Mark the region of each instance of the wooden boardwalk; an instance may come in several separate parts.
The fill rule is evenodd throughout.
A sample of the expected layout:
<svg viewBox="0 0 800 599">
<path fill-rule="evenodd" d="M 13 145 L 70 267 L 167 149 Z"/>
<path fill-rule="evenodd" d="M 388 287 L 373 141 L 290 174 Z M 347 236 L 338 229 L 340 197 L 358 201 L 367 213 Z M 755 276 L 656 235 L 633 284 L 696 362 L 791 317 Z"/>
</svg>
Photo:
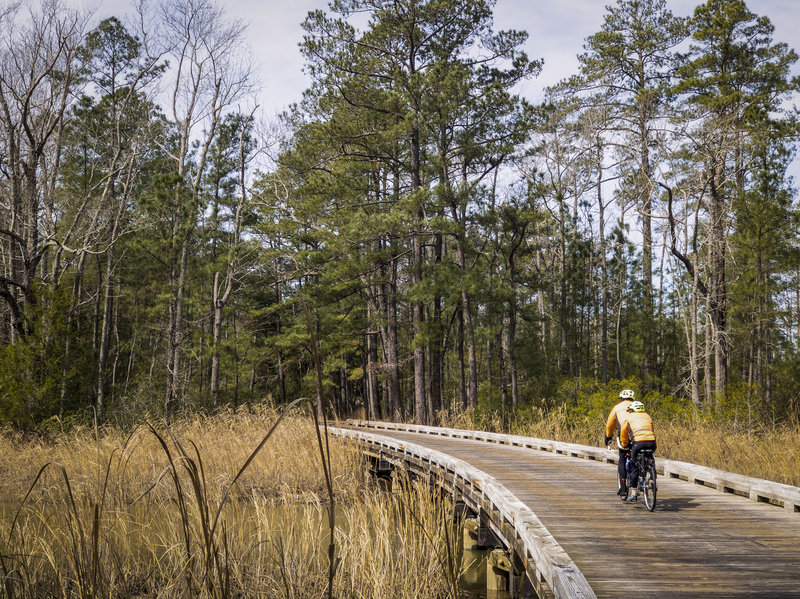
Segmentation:
<svg viewBox="0 0 800 599">
<path fill-rule="evenodd" d="M 693 598 L 698 597 L 800 597 L 800 512 L 783 508 L 668 477 L 660 477 L 657 509 L 650 514 L 642 504 L 625 504 L 616 495 L 616 465 L 512 446 L 465 439 L 432 436 L 403 431 L 369 431 L 435 450 L 464 461 L 493 477 L 532 510 L 582 572 L 597 597 Z"/>
</svg>

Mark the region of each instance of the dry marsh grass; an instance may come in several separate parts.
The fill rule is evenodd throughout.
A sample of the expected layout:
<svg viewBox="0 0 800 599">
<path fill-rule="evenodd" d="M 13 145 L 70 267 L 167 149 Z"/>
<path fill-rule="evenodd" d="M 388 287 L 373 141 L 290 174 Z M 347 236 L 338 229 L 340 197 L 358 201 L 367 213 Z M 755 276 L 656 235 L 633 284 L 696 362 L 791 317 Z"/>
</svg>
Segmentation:
<svg viewBox="0 0 800 599">
<path fill-rule="evenodd" d="M 748 432 L 736 431 L 724 424 L 699 421 L 688 425 L 677 421 L 663 423 L 659 430 L 659 453 L 666 458 L 695 463 L 719 469 L 800 487 L 800 428 L 788 425 L 763 428 Z"/>
<path fill-rule="evenodd" d="M 60 464 L 67 468 L 73 489 L 97 494 L 100 489 L 110 465 L 116 475 L 108 492 L 121 493 L 127 501 L 137 497 L 155 485 L 148 495 L 150 501 L 162 491 L 171 492 L 171 484 L 166 476 L 168 464 L 163 445 L 147 426 L 140 426 L 132 433 L 126 434 L 114 429 L 73 431 L 48 440 L 27 440 L 20 434 L 8 432 L 0 436 L 0 460 L 0 475 L 4 481 L 2 493 L 18 496 L 26 491 L 37 470 L 45 463 Z M 173 426 L 170 433 L 156 429 L 171 448 L 173 457 L 177 457 L 175 444 L 180 444 L 189 456 L 201 455 L 209 492 L 214 493 L 227 486 L 276 420 L 278 414 L 265 408 L 252 414 L 245 412 L 230 413 L 215 417 L 198 416 Z M 238 481 L 236 489 L 239 494 L 255 493 L 270 497 L 292 498 L 297 495 L 324 494 L 324 481 L 312 423 L 307 418 L 286 418 Z M 357 454 L 337 445 L 332 459 L 338 492 L 345 494 L 362 483 L 363 470 L 354 466 L 361 460 Z M 46 486 L 40 486 L 35 492 L 45 492 Z"/>
<path fill-rule="evenodd" d="M 235 477 L 277 419 L 275 411 L 265 409 L 254 414 L 234 413 L 185 421 L 168 431 L 144 426 L 127 435 L 113 430 L 76 432 L 46 441 L 27 439 L 11 432 L 0 435 L 0 475 L 3 481 L 0 502 L 0 597 L 115 598 L 229 597 L 300 598 L 327 596 L 329 531 L 327 493 L 312 422 L 305 417 L 286 418 L 232 487 Z M 334 581 L 334 596 L 355 598 L 456 597 L 451 505 L 428 488 L 407 484 L 390 496 L 371 485 L 356 447 L 330 439 L 332 477 L 336 498 L 335 550 L 338 567 Z"/>
</svg>

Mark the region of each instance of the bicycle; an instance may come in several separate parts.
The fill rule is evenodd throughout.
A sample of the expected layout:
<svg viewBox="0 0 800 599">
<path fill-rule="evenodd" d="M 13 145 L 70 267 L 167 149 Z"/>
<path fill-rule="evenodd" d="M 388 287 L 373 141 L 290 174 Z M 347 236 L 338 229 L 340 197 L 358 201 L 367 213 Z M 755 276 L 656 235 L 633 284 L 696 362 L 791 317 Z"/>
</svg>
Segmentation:
<svg viewBox="0 0 800 599">
<path fill-rule="evenodd" d="M 637 469 L 639 474 L 637 484 L 637 492 L 642 495 L 646 507 L 650 512 L 654 511 L 656 505 L 657 491 L 657 474 L 655 461 L 652 449 L 642 449 L 637 454 Z M 625 479 L 618 478 L 618 492 L 625 488 L 625 493 L 620 493 L 622 501 L 626 501 L 628 495 L 629 487 L 628 483 L 632 476 L 632 464 L 629 450 L 625 457 L 626 461 L 626 471 L 627 475 Z M 624 449 L 617 438 L 617 445 L 619 449 Z"/>
</svg>

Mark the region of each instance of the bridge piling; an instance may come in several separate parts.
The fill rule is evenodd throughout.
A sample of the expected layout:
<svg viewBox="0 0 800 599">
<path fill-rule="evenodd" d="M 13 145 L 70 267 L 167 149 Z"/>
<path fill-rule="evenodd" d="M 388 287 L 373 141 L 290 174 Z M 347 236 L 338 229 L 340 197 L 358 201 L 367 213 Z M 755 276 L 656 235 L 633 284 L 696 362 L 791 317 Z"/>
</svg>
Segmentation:
<svg viewBox="0 0 800 599">
<path fill-rule="evenodd" d="M 489 553 L 486 565 L 487 594 L 494 592 L 502 591 L 509 592 L 511 589 L 511 561 L 507 553 L 501 549 L 494 549 Z"/>
<path fill-rule="evenodd" d="M 486 561 L 486 585 L 487 597 L 492 597 L 500 593 L 505 593 L 513 599 L 537 599 L 538 595 L 530 582 L 526 579 L 524 566 L 513 552 L 501 548 L 497 548 L 490 551 Z"/>
<path fill-rule="evenodd" d="M 483 523 L 483 519 L 479 517 L 465 519 L 464 527 L 464 548 L 468 550 L 479 550 L 492 549 L 503 546 L 490 528 Z"/>
</svg>

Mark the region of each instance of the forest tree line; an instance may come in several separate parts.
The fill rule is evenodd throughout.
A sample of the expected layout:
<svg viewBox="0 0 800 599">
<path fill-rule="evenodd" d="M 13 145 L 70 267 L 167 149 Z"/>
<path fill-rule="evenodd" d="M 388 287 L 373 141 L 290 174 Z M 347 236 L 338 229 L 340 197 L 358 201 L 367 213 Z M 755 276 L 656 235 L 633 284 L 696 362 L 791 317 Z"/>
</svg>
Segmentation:
<svg viewBox="0 0 800 599">
<path fill-rule="evenodd" d="M 796 52 L 776 38 L 768 15 L 755 15 L 741 0 L 708 0 L 686 16 L 674 15 L 664 0 L 620 0 L 606 9 L 603 26 L 579 47 L 579 67 L 534 103 L 521 95 L 546 65 L 526 54 L 527 32 L 493 28 L 493 0 L 336 0 L 305 18 L 300 46 L 311 83 L 300 101 L 267 124 L 256 105 L 260 88 L 246 42 L 246 29 L 212 0 L 162 0 L 124 18 L 99 18 L 55 0 L 32 7 L 4 3 L 0 11 L 0 252 L 0 421 L 22 427 L 89 415 L 112 422 L 269 400 L 281 404 L 323 391 L 340 417 L 362 408 L 368 418 L 434 422 L 439 411 L 551 409 L 563 382 L 620 380 L 713 411 L 740 397 L 771 418 L 796 418 L 800 409 L 800 265 L 797 200 L 790 173 L 798 137 Z"/>
</svg>

